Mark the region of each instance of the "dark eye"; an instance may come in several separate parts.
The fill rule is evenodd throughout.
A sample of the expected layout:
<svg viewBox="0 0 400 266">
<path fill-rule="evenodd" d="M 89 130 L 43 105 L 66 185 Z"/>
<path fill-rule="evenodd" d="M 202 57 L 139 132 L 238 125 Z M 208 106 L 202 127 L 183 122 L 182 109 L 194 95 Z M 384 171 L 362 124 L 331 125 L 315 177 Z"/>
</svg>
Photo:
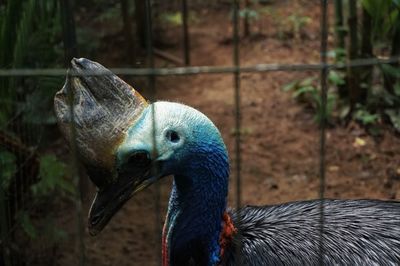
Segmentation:
<svg viewBox="0 0 400 266">
<path fill-rule="evenodd" d="M 180 138 L 179 134 L 176 131 L 170 130 L 166 132 L 166 138 L 171 142 L 175 143 L 179 142 Z"/>
</svg>

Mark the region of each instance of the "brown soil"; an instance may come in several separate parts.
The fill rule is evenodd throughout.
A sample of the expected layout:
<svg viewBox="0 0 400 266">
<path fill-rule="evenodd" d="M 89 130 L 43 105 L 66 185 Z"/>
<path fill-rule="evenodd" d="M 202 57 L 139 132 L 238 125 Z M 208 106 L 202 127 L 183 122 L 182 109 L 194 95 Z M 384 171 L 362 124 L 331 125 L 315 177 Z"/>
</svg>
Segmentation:
<svg viewBox="0 0 400 266">
<path fill-rule="evenodd" d="M 309 72 L 278 72 L 247 74 L 241 74 L 242 154 L 241 188 L 242 204 L 260 205 L 318 198 L 319 194 L 319 128 L 313 120 L 313 115 L 293 100 L 289 94 L 281 91 L 282 86 L 294 80 L 318 74 Z M 326 198 L 359 198 L 400 199 L 400 185 L 400 140 L 388 127 L 378 142 L 354 122 L 346 126 L 334 126 L 327 130 L 326 181 Z M 99 236 L 91 237 L 85 232 L 86 257 L 90 265 L 157 265 L 160 254 L 160 240 L 159 229 L 166 211 L 171 178 L 166 178 L 160 183 L 161 199 L 161 209 L 157 213 L 156 198 L 157 186 L 152 187 L 138 195 L 124 206 Z M 233 207 L 236 198 L 235 175 L 235 165 L 234 107 L 233 74 L 204 75 L 161 77 L 157 78 L 157 99 L 182 102 L 198 109 L 211 118 L 220 130 L 230 153 L 232 169 L 229 202 Z M 300 39 L 293 38 L 279 27 L 280 23 L 266 16 L 256 23 L 258 34 L 241 41 L 241 65 L 263 63 L 317 63 L 319 59 L 319 23 L 320 11 L 316 1 L 310 1 L 302 7 L 305 14 L 313 19 L 302 33 Z M 231 27 L 227 9 L 218 11 L 208 10 L 198 11 L 199 21 L 190 26 L 192 65 L 232 65 Z M 76 239 L 72 238 L 59 249 L 57 260 L 59 265 L 77 265 L 78 251 Z M 123 57 L 122 50 L 115 49 L 94 59 L 108 66 L 116 65 Z M 270 8 L 281 18 L 285 18 L 292 10 L 289 2 L 283 1 Z M 63 221 L 68 231 L 73 233 L 75 220 L 72 215 Z M 179 39 L 180 29 L 171 29 L 165 33 Z M 165 50 L 180 56 L 179 46 Z M 356 137 L 365 140 L 365 146 L 356 145 Z M 133 84 L 142 84 L 143 80 L 131 80 Z M 165 62 L 159 60 L 157 64 L 165 67 Z M 83 211 L 88 210 L 89 199 Z"/>
</svg>

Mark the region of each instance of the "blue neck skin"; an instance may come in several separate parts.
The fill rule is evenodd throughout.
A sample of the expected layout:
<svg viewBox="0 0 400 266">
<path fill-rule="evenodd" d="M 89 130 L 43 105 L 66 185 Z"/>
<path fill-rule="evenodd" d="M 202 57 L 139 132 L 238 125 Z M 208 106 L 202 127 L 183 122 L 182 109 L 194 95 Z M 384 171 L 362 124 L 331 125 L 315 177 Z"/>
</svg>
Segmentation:
<svg viewBox="0 0 400 266">
<path fill-rule="evenodd" d="M 226 207 L 226 199 L 228 190 L 229 168 L 228 157 L 224 144 L 214 143 L 215 145 L 205 145 L 201 149 L 197 148 L 192 157 L 179 165 L 185 165 L 179 169 L 179 175 L 175 175 L 171 194 L 169 204 L 165 227 L 166 238 L 170 265 L 187 265 L 191 258 L 201 265 L 217 265 L 220 253 L 219 238 L 222 227 L 222 217 Z"/>
</svg>

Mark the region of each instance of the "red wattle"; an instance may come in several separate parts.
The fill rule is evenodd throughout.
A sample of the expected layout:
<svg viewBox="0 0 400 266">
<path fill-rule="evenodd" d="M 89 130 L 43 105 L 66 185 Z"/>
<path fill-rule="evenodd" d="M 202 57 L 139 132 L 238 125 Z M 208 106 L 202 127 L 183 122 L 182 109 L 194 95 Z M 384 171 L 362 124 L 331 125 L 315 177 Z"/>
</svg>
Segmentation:
<svg viewBox="0 0 400 266">
<path fill-rule="evenodd" d="M 162 265 L 164 266 L 168 266 L 169 264 L 168 254 L 167 237 L 167 229 L 166 222 L 163 227 L 162 238 Z"/>
<path fill-rule="evenodd" d="M 227 212 L 224 212 L 223 217 L 223 226 L 222 230 L 220 234 L 219 245 L 220 243 L 220 257 L 223 257 L 224 254 L 226 249 L 229 245 L 233 238 L 233 236 L 237 231 L 237 230 L 234 225 L 231 218 Z"/>
</svg>

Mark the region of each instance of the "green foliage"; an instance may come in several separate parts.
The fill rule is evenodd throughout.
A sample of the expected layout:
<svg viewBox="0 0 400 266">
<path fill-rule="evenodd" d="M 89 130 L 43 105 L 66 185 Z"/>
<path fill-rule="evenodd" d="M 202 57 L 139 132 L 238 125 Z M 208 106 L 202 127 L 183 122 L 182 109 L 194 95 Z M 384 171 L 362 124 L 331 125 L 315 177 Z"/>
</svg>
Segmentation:
<svg viewBox="0 0 400 266">
<path fill-rule="evenodd" d="M 39 182 L 31 186 L 31 190 L 35 206 L 39 206 L 41 202 L 54 202 L 57 198 L 64 197 L 72 200 L 73 196 L 76 192 L 75 188 L 71 181 L 65 179 L 66 167 L 62 162 L 58 161 L 56 157 L 52 155 L 43 155 L 40 159 Z M 54 223 L 53 214 L 49 212 L 39 218 L 35 218 L 34 222 L 31 218 L 31 213 L 25 210 L 20 210 L 17 215 L 17 220 L 23 230 L 30 239 L 36 239 L 39 234 L 45 236 L 50 243 L 55 243 L 66 238 L 66 233 L 57 227 Z"/>
<path fill-rule="evenodd" d="M 250 8 L 244 8 L 240 10 L 239 11 L 239 17 L 244 18 L 246 17 L 251 20 L 258 20 L 260 16 L 259 17 L 259 12 L 257 10 Z"/>
<path fill-rule="evenodd" d="M 162 14 L 162 19 L 166 22 L 174 26 L 178 26 L 182 25 L 183 21 L 182 20 L 182 16 L 180 12 L 175 12 L 171 13 L 166 13 Z"/>
<path fill-rule="evenodd" d="M 319 124 L 323 121 L 330 121 L 332 118 L 333 112 L 336 105 L 337 98 L 335 94 L 329 91 L 328 90 L 327 99 L 325 114 L 323 108 L 320 88 L 316 85 L 317 77 L 310 77 L 299 81 L 295 81 L 288 84 L 283 87 L 283 91 L 292 92 L 292 97 L 298 101 L 313 109 L 315 112 L 314 120 Z M 336 73 L 334 74 L 331 73 L 330 75 L 334 76 L 328 80 L 340 82 L 339 76 Z"/>
<path fill-rule="evenodd" d="M 76 190 L 72 182 L 64 177 L 67 169 L 64 163 L 60 162 L 54 155 L 44 155 L 40 157 L 40 166 L 39 175 L 40 181 L 30 187 L 31 195 L 30 205 L 38 207 L 42 202 L 49 206 L 48 202 L 53 202 L 61 197 L 72 200 L 76 192 Z M 33 221 L 31 217 L 34 212 L 33 210 L 19 209 L 16 215 L 16 222 L 26 234 L 29 238 L 33 240 L 44 234 L 48 240 L 52 243 L 65 239 L 67 234 L 55 226 L 52 212 L 47 212 L 46 215 L 37 218 Z M 1 169 L 0 174 L 0 187 L 7 195 L 10 188 L 10 184 L 16 173 L 17 167 L 15 155 L 5 150 L 0 149 L 0 165 Z"/>
<path fill-rule="evenodd" d="M 183 20 L 181 12 L 166 12 L 162 14 L 161 17 L 162 22 L 169 24 L 172 26 L 180 26 L 183 24 Z M 188 17 L 189 24 L 190 23 L 197 23 L 199 20 L 195 12 L 189 12 Z"/>
<path fill-rule="evenodd" d="M 343 63 L 346 59 L 347 51 L 345 49 L 338 47 L 335 48 L 335 49 L 328 51 L 327 56 L 332 59 L 335 63 Z"/>
<path fill-rule="evenodd" d="M 57 123 L 51 107 L 53 100 L 55 91 L 54 90 L 61 87 L 64 80 L 62 77 L 42 77 L 38 79 L 31 79 L 27 80 L 28 86 L 33 89 L 26 93 L 24 101 L 19 102 L 16 109 L 18 112 L 22 113 L 22 121 L 27 124 L 44 125 L 51 125 Z"/>
<path fill-rule="evenodd" d="M 1 146 L 0 149 L 0 170 L 1 168 L 0 175 L 0 181 L 1 181 L 0 185 L 0 189 L 3 189 L 4 191 L 8 190 L 11 181 L 17 169 L 16 166 L 16 161 L 15 155 L 5 150 L 1 149 Z"/>
<path fill-rule="evenodd" d="M 61 66 L 64 58 L 63 53 L 62 32 L 59 1 L 35 0 L 10 0 L 0 5 L 0 68 L 24 68 L 57 67 Z M 63 86 L 63 77 L 39 77 L 0 77 L 0 104 L 2 108 L 0 115 L 0 128 L 8 134 L 19 139 L 28 146 L 32 144 L 37 145 L 34 138 L 40 138 L 36 132 L 27 131 L 34 128 L 42 129 L 48 125 L 52 125 L 56 122 L 52 110 L 54 93 Z M 75 192 L 75 188 L 70 181 L 65 178 L 66 166 L 51 155 L 44 155 L 39 158 L 39 181 L 28 188 L 28 192 L 22 196 L 29 200 L 16 210 L 14 227 L 19 227 L 32 240 L 47 238 L 47 242 L 58 241 L 65 237 L 65 233 L 59 230 L 54 224 L 53 220 L 54 213 L 48 211 L 37 217 L 37 213 L 42 207 L 50 208 L 57 199 L 71 199 Z M 10 186 L 17 172 L 18 167 L 23 167 L 16 160 L 19 151 L 7 150 L 0 147 L 0 188 L 5 198 L 12 193 L 21 193 Z M 13 221 L 12 216 L 8 220 Z"/>
<path fill-rule="evenodd" d="M 400 69 L 397 64 L 383 64 L 383 65 L 355 68 L 354 71 L 345 70 L 339 73 L 339 79 L 333 75 L 330 81 L 335 83 L 340 92 L 341 97 L 339 107 L 341 110 L 339 118 L 352 118 L 369 129 L 375 128 L 385 121 L 390 121 L 394 128 L 399 131 L 399 127 L 400 87 Z M 366 12 L 354 12 L 353 16 L 363 14 L 358 29 L 360 31 L 356 36 L 358 36 L 360 43 L 356 49 L 355 53 L 366 57 L 381 57 L 386 58 L 391 55 L 398 53 L 398 35 L 400 32 L 400 0 L 361 0 L 358 7 L 362 7 Z M 346 61 L 346 52 L 339 46 L 340 51 L 336 49 L 328 54 L 336 62 L 342 63 Z M 340 12 L 349 15 L 347 11 L 339 9 L 334 11 L 340 16 Z M 361 85 L 352 84 L 355 88 L 348 86 L 355 80 Z M 347 45 L 347 49 L 355 48 Z"/>
<path fill-rule="evenodd" d="M 399 67 L 395 67 L 391 65 L 387 64 L 382 64 L 381 67 L 381 69 L 383 73 L 392 77 L 400 79 L 400 69 Z"/>
<path fill-rule="evenodd" d="M 306 26 L 310 24 L 312 20 L 311 17 L 306 16 L 299 14 L 295 13 L 287 17 L 287 23 L 291 32 L 295 35 L 293 36 L 299 36 L 301 32 Z"/>
<path fill-rule="evenodd" d="M 68 236 L 66 232 L 58 227 L 56 223 L 56 222 L 52 216 L 47 216 L 45 220 L 41 229 L 41 233 L 45 236 L 46 240 L 50 242 L 50 244 L 55 244 L 58 242 L 66 240 Z"/>
<path fill-rule="evenodd" d="M 362 0 L 361 2 L 363 7 L 364 7 L 373 19 L 373 34 L 375 39 L 384 40 L 391 40 L 393 31 L 396 27 L 400 27 L 400 18 L 399 14 L 400 10 L 399 0 Z"/>
<path fill-rule="evenodd" d="M 351 115 L 352 118 L 363 125 L 372 129 L 381 121 L 384 116 L 388 118 L 395 129 L 400 132 L 400 82 L 396 83 L 393 94 L 384 89 L 380 86 L 376 86 L 370 90 L 368 100 L 366 104 L 357 104 L 350 115 L 350 107 L 346 101 L 338 101 L 338 97 L 336 92 L 335 87 L 345 85 L 344 73 L 331 70 L 328 76 L 328 84 L 329 86 L 327 98 L 326 114 L 325 119 L 330 122 L 335 116 L 335 108 L 337 109 L 336 118 L 340 119 L 344 119 Z M 322 105 L 320 89 L 317 77 L 311 77 L 301 80 L 297 80 L 286 85 L 282 89 L 287 92 L 291 92 L 293 98 L 311 108 L 315 111 L 315 121 L 319 123 L 324 119 L 322 112 Z M 384 65 L 382 66 L 389 75 L 395 76 L 399 75 L 400 70 L 390 65 Z"/>
<path fill-rule="evenodd" d="M 61 37 L 60 13 L 58 1 L 33 0 L 19 1 L 8 1 L 1 11 L 4 15 L 0 21 L 0 67 L 17 68 L 23 67 L 28 68 L 59 66 L 63 56 Z M 0 126 L 3 128 L 7 121 L 17 113 L 22 115 L 25 124 L 34 123 L 54 123 L 52 108 L 52 98 L 56 90 L 62 86 L 62 79 L 54 77 L 20 78 L 11 77 L 7 78 L 0 78 L 0 86 L 2 89 L 0 93 L 0 103 L 2 106 L 2 112 L 0 116 Z"/>
<path fill-rule="evenodd" d="M 24 211 L 19 211 L 16 216 L 18 223 L 19 223 L 26 234 L 32 239 L 33 239 L 37 238 L 38 234 L 37 230 L 32 222 L 32 221 L 28 213 Z"/>
<path fill-rule="evenodd" d="M 362 125 L 366 126 L 375 124 L 379 119 L 381 117 L 377 114 L 374 114 L 363 108 L 363 106 L 358 106 L 356 111 L 354 112 L 353 117 L 356 120 L 360 122 L 361 122 Z"/>
<path fill-rule="evenodd" d="M 73 196 L 75 192 L 75 189 L 72 183 L 66 180 L 64 177 L 66 171 L 66 167 L 62 162 L 58 161 L 56 157 L 52 155 L 45 155 L 40 158 L 40 172 L 39 170 L 40 181 L 37 183 L 31 186 L 31 191 L 35 197 L 45 197 L 57 191 L 65 195 L 69 196 Z"/>
<path fill-rule="evenodd" d="M 16 216 L 17 221 L 20 226 L 25 234 L 32 240 L 44 241 L 44 239 L 51 245 L 64 240 L 67 239 L 67 235 L 65 231 L 59 228 L 56 224 L 51 214 L 47 214 L 39 220 L 37 218 L 35 219 L 32 218 L 29 212 L 25 211 L 19 211 Z M 38 240 L 40 236 L 41 240 Z"/>
<path fill-rule="evenodd" d="M 329 72 L 328 79 L 329 83 L 336 86 L 341 85 L 345 85 L 344 73 L 343 75 L 343 73 L 332 70 Z"/>
<path fill-rule="evenodd" d="M 66 172 L 66 166 L 53 155 L 43 155 L 40 159 L 40 166 L 39 175 L 40 181 L 30 187 L 32 194 L 32 206 L 41 206 L 41 203 L 45 203 L 49 206 L 48 202 L 53 202 L 57 199 L 64 198 L 72 200 L 73 196 L 76 192 L 75 188 L 71 181 L 67 180 L 64 176 Z M 66 238 L 66 233 L 60 229 L 54 224 L 53 213 L 49 212 L 42 216 L 38 217 L 33 220 L 31 217 L 33 212 L 22 209 L 17 212 L 17 222 L 30 239 L 34 240 L 43 234 L 50 243 L 55 243 Z"/>
<path fill-rule="evenodd" d="M 385 113 L 389 118 L 394 128 L 399 132 L 400 132 L 400 110 L 392 109 L 387 109 L 386 108 Z"/>
</svg>

